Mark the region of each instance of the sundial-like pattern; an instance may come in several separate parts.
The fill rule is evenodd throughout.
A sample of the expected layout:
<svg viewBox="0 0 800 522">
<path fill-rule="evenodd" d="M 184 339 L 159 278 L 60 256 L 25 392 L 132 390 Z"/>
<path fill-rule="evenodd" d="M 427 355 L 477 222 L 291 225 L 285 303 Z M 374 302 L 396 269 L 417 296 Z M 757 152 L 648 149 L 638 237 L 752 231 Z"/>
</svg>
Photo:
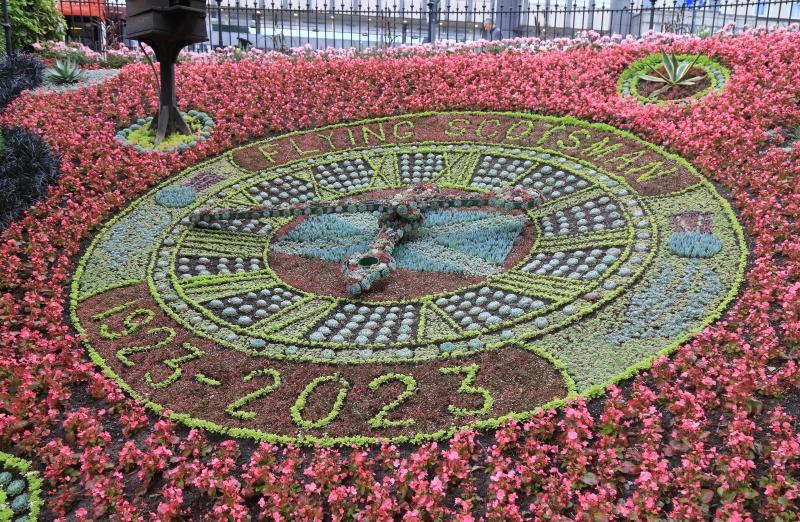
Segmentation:
<svg viewBox="0 0 800 522">
<path fill-rule="evenodd" d="M 248 327 L 284 309 L 301 300 L 302 296 L 282 287 L 263 288 L 257 292 L 252 291 L 235 295 L 221 299 L 214 299 L 207 303 L 208 308 L 217 316 L 233 324 L 244 327 Z"/>
<path fill-rule="evenodd" d="M 318 324 L 308 336 L 311 341 L 351 342 L 360 345 L 371 343 L 384 344 L 409 341 L 415 337 L 419 319 L 419 307 L 412 305 L 397 306 L 371 305 L 363 305 L 359 306 L 354 303 L 348 303 L 338 307 Z"/>
<path fill-rule="evenodd" d="M 524 186 L 529 186 L 542 191 L 546 197 L 553 199 L 572 194 L 578 191 L 589 187 L 589 182 L 573 173 L 567 172 L 561 169 L 557 169 L 550 165 L 543 165 L 538 169 L 518 181 Z"/>
<path fill-rule="evenodd" d="M 177 259 L 176 270 L 182 278 L 188 278 L 194 276 L 203 276 L 223 274 L 240 273 L 256 270 L 260 270 L 264 268 L 262 259 L 255 257 L 251 258 L 231 257 L 214 257 L 195 256 L 191 257 L 181 257 Z"/>
<path fill-rule="evenodd" d="M 461 327 L 467 330 L 477 330 L 484 326 L 491 325 L 496 325 L 511 318 L 520 317 L 529 312 L 544 308 L 545 302 L 541 300 L 488 286 L 484 286 L 477 289 L 437 299 L 434 303 L 443 310 Z"/>
<path fill-rule="evenodd" d="M 428 212 L 417 235 L 399 245 L 394 253 L 399 268 L 416 271 L 431 271 L 462 274 L 472 273 L 487 276 L 499 272 L 527 219 L 523 216 L 514 216 L 483 211 L 444 210 Z M 336 262 L 365 249 L 378 230 L 378 219 L 367 212 L 354 214 L 311 216 L 293 230 L 273 242 L 272 251 L 292 255 L 316 258 Z"/>
<path fill-rule="evenodd" d="M 504 157 L 496 157 L 488 155 L 484 155 L 479 162 L 474 175 L 469 185 L 481 188 L 492 188 L 506 186 L 513 181 L 521 176 L 528 170 L 534 166 L 534 162 L 530 160 L 525 160 L 517 158 L 511 159 Z"/>
<path fill-rule="evenodd" d="M 93 359 L 151 409 L 172 411 L 180 421 L 235 436 L 290 443 L 359 444 L 387 439 L 397 442 L 442 438 L 458 429 L 491 427 L 510 415 L 522 419 L 538 408 L 556 406 L 572 395 L 593 395 L 689 339 L 722 313 L 736 291 L 747 256 L 743 237 L 729 204 L 688 163 L 632 136 L 603 125 L 533 115 L 465 113 L 411 115 L 300 132 L 251 144 L 169 179 L 105 226 L 83 257 L 74 279 L 71 305 L 75 322 L 88 342 Z M 397 266 L 355 294 L 344 284 L 343 259 L 370 260 L 367 250 L 390 229 L 397 234 L 389 252 Z M 505 206 L 517 184 L 521 195 L 539 191 L 533 205 Z M 438 201 L 434 207 L 408 198 L 410 186 Z M 401 201 L 415 221 L 391 218 Z"/>
</svg>

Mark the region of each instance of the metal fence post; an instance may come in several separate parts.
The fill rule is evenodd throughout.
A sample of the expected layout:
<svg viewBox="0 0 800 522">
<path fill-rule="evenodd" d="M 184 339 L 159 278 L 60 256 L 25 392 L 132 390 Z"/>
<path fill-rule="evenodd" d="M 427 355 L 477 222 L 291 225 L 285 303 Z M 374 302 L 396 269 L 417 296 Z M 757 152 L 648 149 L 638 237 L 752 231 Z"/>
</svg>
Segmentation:
<svg viewBox="0 0 800 522">
<path fill-rule="evenodd" d="M 429 0 L 428 5 L 428 43 L 434 43 L 435 19 L 434 12 L 434 8 L 435 4 L 433 0 Z"/>
<path fill-rule="evenodd" d="M 8 57 L 12 56 L 13 52 L 13 44 L 11 36 L 11 26 L 9 18 L 8 5 L 7 0 L 2 0 L 3 12 L 3 25 L 6 53 Z"/>
<path fill-rule="evenodd" d="M 218 32 L 218 47 L 221 48 L 223 47 L 222 32 L 222 15 L 221 4 L 222 0 L 216 0 L 217 4 L 217 10 Z"/>
<path fill-rule="evenodd" d="M 655 6 L 656 0 L 650 0 L 651 7 L 649 22 L 649 30 L 653 30 L 654 26 L 654 16 Z"/>
<path fill-rule="evenodd" d="M 363 6 L 356 0 L 336 6 L 337 0 L 323 0 L 323 7 L 306 0 L 299 8 L 289 7 L 294 0 L 237 0 L 225 2 L 224 10 L 222 0 L 206 0 L 209 43 L 214 49 L 233 44 L 234 35 L 249 31 L 241 26 L 242 11 L 249 25 L 255 19 L 255 47 L 266 49 L 309 43 L 318 47 L 331 45 L 338 47 L 370 45 L 376 35 L 382 45 L 389 45 L 393 38 L 404 44 L 424 42 L 434 43 L 438 40 L 476 41 L 483 19 L 493 18 L 506 37 L 513 37 L 519 23 L 518 33 L 546 38 L 571 35 L 578 30 L 594 30 L 641 36 L 642 30 L 688 32 L 709 23 L 715 32 L 727 22 L 746 23 L 753 19 L 752 10 L 757 4 L 754 0 L 733 1 L 723 0 L 658 0 L 606 0 L 599 8 L 597 0 L 586 0 L 586 6 L 577 6 L 578 0 L 566 0 L 566 5 L 560 6 L 562 0 L 541 0 L 518 3 L 522 0 L 467 0 L 465 9 L 437 0 L 405 1 L 391 8 L 386 6 L 389 0 L 378 0 L 377 9 L 371 4 Z M 87 0 L 56 0 L 74 27 L 71 38 L 102 48 L 103 36 L 92 28 L 98 23 L 125 24 L 125 13 L 119 0 L 94 0 L 87 16 Z M 793 20 L 778 9 L 788 8 L 800 0 L 759 0 L 770 9 L 756 18 L 757 23 L 776 22 L 784 27 Z M 0 46 L 5 41 L 8 54 L 13 55 L 13 30 L 8 0 L 0 0 L 0 25 L 6 32 L 0 35 Z M 104 17 L 97 16 L 95 3 L 104 10 Z M 219 24 L 216 38 L 213 32 L 213 21 Z M 692 14 L 692 21 L 684 19 L 688 9 Z M 235 5 L 237 12 L 236 21 L 231 13 Z M 659 13 L 657 30 L 655 14 L 656 9 Z"/>
</svg>

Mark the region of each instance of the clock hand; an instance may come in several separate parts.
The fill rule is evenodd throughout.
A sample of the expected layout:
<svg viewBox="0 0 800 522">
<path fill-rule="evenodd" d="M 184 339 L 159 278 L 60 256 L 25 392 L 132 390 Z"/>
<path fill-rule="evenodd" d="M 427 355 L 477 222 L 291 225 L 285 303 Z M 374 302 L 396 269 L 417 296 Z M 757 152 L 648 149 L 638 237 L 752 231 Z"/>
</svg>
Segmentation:
<svg viewBox="0 0 800 522">
<path fill-rule="evenodd" d="M 211 227 L 215 221 L 241 219 L 259 219 L 273 217 L 287 217 L 314 214 L 379 212 L 379 230 L 365 252 L 355 254 L 344 260 L 342 268 L 348 291 L 355 296 L 371 288 L 375 283 L 389 275 L 396 267 L 396 262 L 391 253 L 401 241 L 414 235 L 423 221 L 423 212 L 431 209 L 490 206 L 504 208 L 508 210 L 533 208 L 545 199 L 540 191 L 519 185 L 499 191 L 464 197 L 443 194 L 441 189 L 431 184 L 420 184 L 393 195 L 383 201 L 346 199 L 342 201 L 322 203 L 314 202 L 292 205 L 287 203 L 277 206 L 258 205 L 245 210 L 235 210 L 220 208 L 193 211 L 188 219 L 199 227 Z"/>
<path fill-rule="evenodd" d="M 479 207 L 487 206 L 504 208 L 508 210 L 533 208 L 544 200 L 542 193 L 537 190 L 519 185 L 495 192 L 466 197 L 460 196 L 440 196 L 441 191 L 430 185 L 419 185 L 405 191 L 422 196 L 416 200 L 404 200 L 393 202 L 391 198 L 383 201 L 347 199 L 335 202 L 312 202 L 297 204 L 284 203 L 278 206 L 266 205 L 256 205 L 244 210 L 236 210 L 225 208 L 218 208 L 195 210 L 188 217 L 190 222 L 202 227 L 209 227 L 212 222 L 239 219 L 258 219 L 276 217 L 288 217 L 312 214 L 331 214 L 365 212 L 383 212 L 394 209 L 398 212 L 405 212 L 409 208 L 417 208 L 421 210 L 444 208 Z"/>
</svg>

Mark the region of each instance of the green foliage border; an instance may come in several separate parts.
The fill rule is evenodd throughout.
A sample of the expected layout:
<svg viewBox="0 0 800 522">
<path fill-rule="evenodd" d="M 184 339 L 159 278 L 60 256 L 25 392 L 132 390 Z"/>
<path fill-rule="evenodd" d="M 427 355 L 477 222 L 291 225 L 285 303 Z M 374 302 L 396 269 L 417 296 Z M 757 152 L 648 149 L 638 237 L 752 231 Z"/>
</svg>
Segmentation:
<svg viewBox="0 0 800 522">
<path fill-rule="evenodd" d="M 657 68 L 662 63 L 662 54 L 654 53 L 639 59 L 630 64 L 620 75 L 617 86 L 617 92 L 623 98 L 634 96 L 641 104 L 650 104 L 665 105 L 673 103 L 684 103 L 688 101 L 699 99 L 713 92 L 721 92 L 730 79 L 730 70 L 719 62 L 705 55 L 700 55 L 695 65 L 703 69 L 711 79 L 711 85 L 689 97 L 675 100 L 665 100 L 653 99 L 640 95 L 637 88 L 640 74 L 650 71 L 649 65 Z M 681 54 L 676 56 L 680 60 L 694 60 L 696 55 Z M 719 83 L 715 72 L 721 72 L 725 78 L 725 82 Z M 629 84 L 630 94 L 623 94 L 623 88 Z"/>
<path fill-rule="evenodd" d="M 602 396 L 608 387 L 630 378 L 651 367 L 654 361 L 673 352 L 722 316 L 728 306 L 737 296 L 744 277 L 748 254 L 743 231 L 731 206 L 718 192 L 711 182 L 706 179 L 685 159 L 639 137 L 630 132 L 621 130 L 604 123 L 589 122 L 568 116 L 560 117 L 510 111 L 430 111 L 347 122 L 313 129 L 320 130 L 337 128 L 360 124 L 368 124 L 395 120 L 402 117 L 420 117 L 453 114 L 482 115 L 494 114 L 512 117 L 541 120 L 568 125 L 574 125 L 611 133 L 633 141 L 683 166 L 696 176 L 699 183 L 711 189 L 713 195 L 718 199 L 730 221 L 739 244 L 740 255 L 736 275 L 727 295 L 701 325 L 687 332 L 674 342 L 606 381 L 578 394 L 573 381 L 562 362 L 535 345 L 523 348 L 547 359 L 565 378 L 569 391 L 566 397 L 541 404 L 531 411 L 518 413 L 514 412 L 499 417 L 429 433 L 383 438 L 361 436 L 339 437 L 300 435 L 294 437 L 273 434 L 250 428 L 233 428 L 178 412 L 170 412 L 170 418 L 192 428 L 200 428 L 232 437 L 252 439 L 272 443 L 327 447 L 372 444 L 384 442 L 416 444 L 450 438 L 459 431 L 468 429 L 477 430 L 497 429 L 509 420 L 524 421 L 543 411 L 564 406 L 579 395 L 590 399 Z M 166 408 L 149 400 L 118 376 L 103 358 L 91 345 L 77 315 L 79 299 L 79 281 L 92 249 L 97 241 L 125 212 L 112 217 L 97 233 L 93 241 L 79 261 L 70 286 L 70 317 L 75 328 L 82 337 L 91 359 L 98 366 L 127 393 L 156 414 L 163 414 Z M 160 182 L 156 187 L 134 201 L 131 206 L 154 194 L 162 186 Z M 238 150 L 249 147 L 262 140 L 254 141 L 223 153 L 229 157 Z M 558 154 L 578 163 L 587 163 L 562 151 L 548 151 Z M 218 160 L 217 156 L 186 170 L 193 171 Z M 621 177 L 596 166 L 591 167 L 618 181 Z M 305 134 L 310 128 L 282 134 L 278 137 Z M 453 351 L 454 356 L 463 355 Z M 575 315 L 576 320 L 583 316 Z"/>
</svg>

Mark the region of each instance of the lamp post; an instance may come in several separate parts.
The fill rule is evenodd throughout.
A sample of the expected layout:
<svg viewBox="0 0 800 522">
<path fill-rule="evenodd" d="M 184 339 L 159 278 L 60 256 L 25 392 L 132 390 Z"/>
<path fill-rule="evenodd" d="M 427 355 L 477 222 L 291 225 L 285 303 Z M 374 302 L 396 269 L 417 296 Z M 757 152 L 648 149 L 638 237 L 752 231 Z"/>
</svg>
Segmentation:
<svg viewBox="0 0 800 522">
<path fill-rule="evenodd" d="M 261 12 L 257 9 L 254 13 L 256 41 L 258 46 L 258 40 L 260 28 L 260 24 Z"/>
<path fill-rule="evenodd" d="M 427 4 L 428 8 L 428 25 L 427 32 L 428 30 L 427 42 L 432 44 L 435 43 L 436 35 L 435 37 L 437 18 L 438 1 L 433 0 L 429 0 Z"/>
<path fill-rule="evenodd" d="M 2 0 L 3 14 L 3 27 L 4 31 L 5 45 L 7 56 L 12 56 L 13 52 L 13 43 L 11 37 L 11 26 L 9 18 L 8 5 L 7 0 Z"/>
</svg>

